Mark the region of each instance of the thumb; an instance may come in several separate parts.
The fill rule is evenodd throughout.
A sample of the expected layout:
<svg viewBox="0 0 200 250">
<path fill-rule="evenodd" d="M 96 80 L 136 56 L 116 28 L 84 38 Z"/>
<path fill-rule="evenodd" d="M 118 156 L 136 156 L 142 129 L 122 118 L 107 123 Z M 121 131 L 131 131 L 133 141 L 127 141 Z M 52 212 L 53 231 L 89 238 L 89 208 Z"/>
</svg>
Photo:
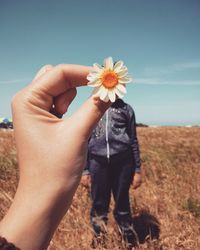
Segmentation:
<svg viewBox="0 0 200 250">
<path fill-rule="evenodd" d="M 97 96 L 93 95 L 74 113 L 71 117 L 72 124 L 75 124 L 77 131 L 79 131 L 80 135 L 84 137 L 84 138 L 88 138 L 90 135 L 93 129 L 101 118 L 105 112 L 109 107 L 112 104 L 109 102 L 104 102 Z"/>
</svg>

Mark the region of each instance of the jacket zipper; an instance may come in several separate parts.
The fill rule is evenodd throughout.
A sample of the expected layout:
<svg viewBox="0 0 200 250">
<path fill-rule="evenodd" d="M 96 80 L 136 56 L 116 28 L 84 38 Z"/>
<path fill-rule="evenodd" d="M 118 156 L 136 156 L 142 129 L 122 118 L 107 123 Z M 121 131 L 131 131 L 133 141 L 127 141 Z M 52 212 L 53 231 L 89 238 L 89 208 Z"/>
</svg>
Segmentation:
<svg viewBox="0 0 200 250">
<path fill-rule="evenodd" d="M 108 109 L 106 112 L 106 138 L 107 152 L 107 158 L 109 162 L 110 154 L 109 144 L 108 135 Z"/>
</svg>

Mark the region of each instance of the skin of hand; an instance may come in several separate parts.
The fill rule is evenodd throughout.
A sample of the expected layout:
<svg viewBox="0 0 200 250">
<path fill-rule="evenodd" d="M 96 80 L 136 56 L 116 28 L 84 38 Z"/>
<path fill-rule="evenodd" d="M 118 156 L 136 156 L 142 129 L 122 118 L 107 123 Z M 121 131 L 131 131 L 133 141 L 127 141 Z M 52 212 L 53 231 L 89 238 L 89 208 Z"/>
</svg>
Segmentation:
<svg viewBox="0 0 200 250">
<path fill-rule="evenodd" d="M 140 187 L 140 186 L 142 183 L 142 177 L 141 173 L 135 173 L 134 177 L 133 178 L 133 183 L 132 181 L 133 185 L 133 188 L 136 189 L 139 187 Z"/>
<path fill-rule="evenodd" d="M 81 177 L 81 183 L 84 187 L 88 188 L 90 186 L 91 182 L 91 176 L 89 175 L 85 175 Z"/>
<path fill-rule="evenodd" d="M 12 102 L 12 106 L 14 129 L 20 172 L 20 177 L 18 187 L 12 204 L 6 215 L 0 223 L 0 235 L 21 249 L 26 250 L 43 250 L 47 248 L 52 237 L 59 223 L 69 207 L 80 180 L 83 166 L 84 168 L 87 152 L 87 143 L 91 132 L 110 104 L 102 102 L 97 96 L 91 96 L 76 112 L 66 119 L 60 119 L 51 113 L 62 115 L 67 111 L 68 107 L 76 95 L 76 87 L 82 86 L 87 84 L 86 76 L 92 68 L 90 67 L 78 65 L 61 65 L 55 66 L 47 65 L 40 70 L 30 85 L 16 94 L 13 98 Z"/>
</svg>

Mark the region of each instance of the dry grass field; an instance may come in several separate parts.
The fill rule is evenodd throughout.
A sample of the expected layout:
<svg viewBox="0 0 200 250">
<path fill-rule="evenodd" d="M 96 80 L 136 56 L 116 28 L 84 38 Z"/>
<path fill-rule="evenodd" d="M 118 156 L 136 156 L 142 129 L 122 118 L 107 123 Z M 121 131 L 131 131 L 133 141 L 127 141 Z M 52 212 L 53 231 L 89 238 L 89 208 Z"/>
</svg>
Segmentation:
<svg viewBox="0 0 200 250">
<path fill-rule="evenodd" d="M 131 189 L 130 193 L 134 224 L 138 239 L 139 244 L 138 249 L 161 250 L 169 249 L 200 250 L 200 127 L 187 128 L 169 127 L 163 127 L 161 128 L 138 128 L 138 135 L 141 151 L 141 156 L 143 164 L 143 183 L 141 187 L 135 191 Z M 77 191 L 70 209 L 62 221 L 49 247 L 49 250 L 89 250 L 92 239 L 92 233 L 89 222 L 90 199 L 89 190 L 80 185 Z M 0 130 L 0 219 L 5 214 L 12 200 L 16 188 L 18 177 L 16 152 L 13 137 L 13 131 Z M 108 250 L 126 249 L 123 242 L 118 234 L 116 225 L 113 219 L 112 213 L 110 211 L 106 242 Z M 96 249 L 105 249 L 100 244 Z M 113 202 L 112 202 L 111 210 L 112 211 Z"/>
</svg>

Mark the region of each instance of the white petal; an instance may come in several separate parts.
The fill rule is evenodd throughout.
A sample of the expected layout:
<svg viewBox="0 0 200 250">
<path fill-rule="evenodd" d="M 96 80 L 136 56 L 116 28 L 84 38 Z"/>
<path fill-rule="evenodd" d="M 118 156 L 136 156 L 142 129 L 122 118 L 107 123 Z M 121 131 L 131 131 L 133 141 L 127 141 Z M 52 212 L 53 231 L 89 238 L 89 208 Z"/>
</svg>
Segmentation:
<svg viewBox="0 0 200 250">
<path fill-rule="evenodd" d="M 120 78 L 118 82 L 124 84 L 128 83 L 132 81 L 132 78 L 128 76 L 127 76 Z"/>
<path fill-rule="evenodd" d="M 93 80 L 98 79 L 98 77 L 94 76 L 92 76 L 88 75 L 87 78 L 88 81 L 95 81 Z"/>
<path fill-rule="evenodd" d="M 98 71 L 93 68 L 90 72 L 90 74 L 98 74 Z"/>
<path fill-rule="evenodd" d="M 109 57 L 105 59 L 104 62 L 104 67 L 107 69 L 113 70 L 113 61 L 112 57 Z"/>
<path fill-rule="evenodd" d="M 122 67 L 124 63 L 122 62 L 124 61 L 120 61 L 116 62 L 114 66 L 114 70 L 116 73 L 121 70 Z"/>
<path fill-rule="evenodd" d="M 106 102 L 108 102 L 110 100 L 108 94 L 107 94 L 103 101 Z"/>
<path fill-rule="evenodd" d="M 124 70 L 127 70 L 127 67 L 125 65 L 120 69 Z"/>
<path fill-rule="evenodd" d="M 117 73 L 116 71 L 117 74 L 125 71 L 128 71 L 128 68 L 126 66 L 122 66 L 124 67 L 121 67 L 120 71 L 119 69 Z"/>
<path fill-rule="evenodd" d="M 121 78 L 127 76 L 128 72 L 128 70 L 122 70 L 116 74 Z"/>
<path fill-rule="evenodd" d="M 100 80 L 99 79 L 95 79 L 91 81 L 89 81 L 87 85 L 92 87 L 96 87 L 101 85 L 102 84 Z"/>
<path fill-rule="evenodd" d="M 115 91 L 116 95 L 120 98 L 123 98 L 124 94 L 125 93 L 123 93 L 116 88 L 115 87 Z"/>
<path fill-rule="evenodd" d="M 108 89 L 106 89 L 103 85 L 101 88 L 100 95 L 100 99 L 103 100 L 105 99 L 108 94 Z"/>
<path fill-rule="evenodd" d="M 99 87 L 98 87 L 93 90 L 92 94 L 96 96 L 99 96 L 102 101 L 107 102 L 109 101 L 108 92 L 108 90 L 103 86 Z M 102 93 L 104 93 L 104 96 L 101 96 Z"/>
<path fill-rule="evenodd" d="M 103 67 L 100 65 L 96 63 L 94 64 L 93 65 L 94 71 L 98 73 L 99 74 L 101 74 L 103 70 Z"/>
<path fill-rule="evenodd" d="M 93 80 L 97 78 L 98 78 L 99 74 L 97 73 L 89 73 L 87 76 L 87 80 L 90 80 L 88 81 Z"/>
<path fill-rule="evenodd" d="M 93 66 L 93 69 L 91 70 L 89 74 L 92 75 L 98 75 L 99 74 L 99 70 L 95 70 Z"/>
<path fill-rule="evenodd" d="M 110 89 L 109 91 L 108 89 L 108 95 L 111 102 L 115 102 L 116 98 L 116 95 L 114 90 Z"/>
<path fill-rule="evenodd" d="M 125 86 L 121 84 L 118 84 L 116 87 L 119 91 L 125 94 L 126 93 L 127 93 Z"/>
<path fill-rule="evenodd" d="M 97 71 L 102 69 L 103 67 L 100 65 L 96 63 L 94 64 L 93 65 L 94 69 L 97 70 Z"/>
</svg>

